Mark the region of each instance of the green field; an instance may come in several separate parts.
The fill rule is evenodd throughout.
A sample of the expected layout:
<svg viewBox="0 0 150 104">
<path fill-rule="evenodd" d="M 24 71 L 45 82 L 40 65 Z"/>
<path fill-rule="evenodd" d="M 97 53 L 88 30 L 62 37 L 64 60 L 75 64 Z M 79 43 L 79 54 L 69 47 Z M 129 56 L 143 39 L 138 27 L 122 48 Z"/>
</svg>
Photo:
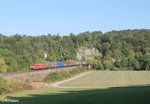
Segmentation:
<svg viewBox="0 0 150 104">
<path fill-rule="evenodd" d="M 49 88 L 32 90 L 26 91 L 10 94 L 4 97 L 1 96 L 1 99 L 7 98 L 8 99 L 17 99 L 19 102 L 15 104 L 150 104 L 150 99 L 149 101 L 150 95 L 150 88 L 149 84 L 150 80 L 150 72 L 129 72 L 125 71 L 121 72 L 115 72 L 105 71 L 103 72 L 95 71 L 72 81 L 65 83 L 61 85 L 68 86 L 73 86 L 77 87 L 78 86 L 85 87 L 83 86 L 100 87 L 101 84 L 104 88 Z M 3 104 L 11 104 L 13 103 L 4 102 L 0 102 Z M 120 86 L 118 87 L 107 87 L 109 86 Z M 131 86 L 133 85 L 141 85 L 139 86 Z"/>
<path fill-rule="evenodd" d="M 105 88 L 106 87 L 114 87 L 129 86 L 142 85 L 146 85 L 150 84 L 150 71 L 95 71 L 86 75 L 76 79 L 72 81 L 67 82 L 60 85 L 60 86 L 75 87 L 101 87 L 99 88 L 103 87 Z"/>
</svg>

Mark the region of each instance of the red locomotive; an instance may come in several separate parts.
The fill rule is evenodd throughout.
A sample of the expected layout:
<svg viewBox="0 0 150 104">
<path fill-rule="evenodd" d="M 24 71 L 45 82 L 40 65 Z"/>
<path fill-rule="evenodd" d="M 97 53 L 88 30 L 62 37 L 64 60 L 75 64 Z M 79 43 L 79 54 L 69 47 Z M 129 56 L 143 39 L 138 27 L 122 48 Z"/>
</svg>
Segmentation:
<svg viewBox="0 0 150 104">
<path fill-rule="evenodd" d="M 36 69 L 34 70 L 39 69 L 45 69 L 49 68 L 45 65 L 47 64 L 41 63 L 37 63 L 39 64 L 35 64 L 31 66 L 30 65 L 30 69 L 33 69 L 31 70 Z"/>
</svg>

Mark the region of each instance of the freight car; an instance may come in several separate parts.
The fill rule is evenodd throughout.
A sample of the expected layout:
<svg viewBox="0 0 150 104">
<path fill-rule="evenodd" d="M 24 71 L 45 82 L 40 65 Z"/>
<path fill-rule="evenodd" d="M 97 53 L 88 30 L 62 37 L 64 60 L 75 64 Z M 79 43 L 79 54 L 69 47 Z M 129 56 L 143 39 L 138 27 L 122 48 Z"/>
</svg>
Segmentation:
<svg viewBox="0 0 150 104">
<path fill-rule="evenodd" d="M 30 67 L 31 70 L 37 70 L 42 69 L 46 69 L 51 68 L 49 69 L 56 68 L 68 67 L 75 66 L 79 66 L 83 65 L 83 66 L 87 65 L 86 62 L 80 61 L 75 61 L 69 60 L 65 62 L 60 61 L 56 62 L 50 62 L 38 63 L 34 64 L 31 66 Z"/>
</svg>

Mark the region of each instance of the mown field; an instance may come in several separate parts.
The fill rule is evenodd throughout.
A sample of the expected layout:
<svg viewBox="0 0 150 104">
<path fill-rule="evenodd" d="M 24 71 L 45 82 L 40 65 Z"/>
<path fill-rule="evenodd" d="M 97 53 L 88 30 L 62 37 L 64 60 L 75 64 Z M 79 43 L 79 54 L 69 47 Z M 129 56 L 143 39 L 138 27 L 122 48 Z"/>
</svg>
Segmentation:
<svg viewBox="0 0 150 104">
<path fill-rule="evenodd" d="M 150 71 L 95 71 L 86 75 L 76 79 L 72 81 L 67 82 L 60 85 L 60 86 L 73 87 L 101 87 L 99 88 L 103 87 L 105 88 L 106 87 L 114 87 L 129 86 L 146 85 L 150 84 Z"/>
<path fill-rule="evenodd" d="M 150 80 L 150 72 L 130 72 L 126 71 L 120 72 L 115 72 L 105 71 L 103 72 L 95 71 L 72 81 L 65 83 L 61 85 L 68 86 L 73 86 L 78 87 L 76 86 L 87 87 L 87 86 L 96 87 L 103 86 L 103 88 L 49 88 L 32 90 L 20 92 L 15 93 L 3 96 L 1 96 L 1 100 L 6 99 L 12 99 L 20 101 L 16 104 L 150 104 L 150 99 L 149 101 L 150 95 L 150 88 L 149 84 Z M 11 104 L 13 103 L 4 102 L 0 102 L 3 104 Z M 107 87 L 109 86 L 117 86 L 115 87 Z M 140 85 L 141 86 L 136 86 L 136 85 Z"/>
</svg>

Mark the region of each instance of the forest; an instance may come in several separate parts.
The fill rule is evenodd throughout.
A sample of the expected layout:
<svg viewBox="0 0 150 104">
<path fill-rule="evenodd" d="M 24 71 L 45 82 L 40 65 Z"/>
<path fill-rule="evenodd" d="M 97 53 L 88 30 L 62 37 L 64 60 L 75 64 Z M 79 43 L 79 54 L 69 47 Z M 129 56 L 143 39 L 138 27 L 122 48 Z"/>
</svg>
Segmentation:
<svg viewBox="0 0 150 104">
<path fill-rule="evenodd" d="M 49 34 L 48 35 L 34 36 L 23 35 L 17 34 L 9 36 L 1 34 L 0 35 L 0 73 L 10 72 L 25 71 L 29 70 L 29 66 L 35 63 L 46 61 L 59 61 L 72 60 L 76 60 L 76 53 L 79 48 L 84 46 L 89 48 L 93 47 L 97 49 L 101 55 L 99 56 L 94 57 L 94 59 L 90 60 L 86 60 L 90 65 L 91 63 L 92 68 L 98 70 L 150 70 L 150 30 L 148 29 L 136 29 L 134 30 L 130 30 L 112 31 L 104 33 L 100 31 L 89 32 L 89 31 L 76 34 L 71 33 L 67 35 L 63 36 L 59 35 L 60 34 L 55 35 Z M 42 56 L 46 53 L 48 57 L 46 59 Z"/>
</svg>

